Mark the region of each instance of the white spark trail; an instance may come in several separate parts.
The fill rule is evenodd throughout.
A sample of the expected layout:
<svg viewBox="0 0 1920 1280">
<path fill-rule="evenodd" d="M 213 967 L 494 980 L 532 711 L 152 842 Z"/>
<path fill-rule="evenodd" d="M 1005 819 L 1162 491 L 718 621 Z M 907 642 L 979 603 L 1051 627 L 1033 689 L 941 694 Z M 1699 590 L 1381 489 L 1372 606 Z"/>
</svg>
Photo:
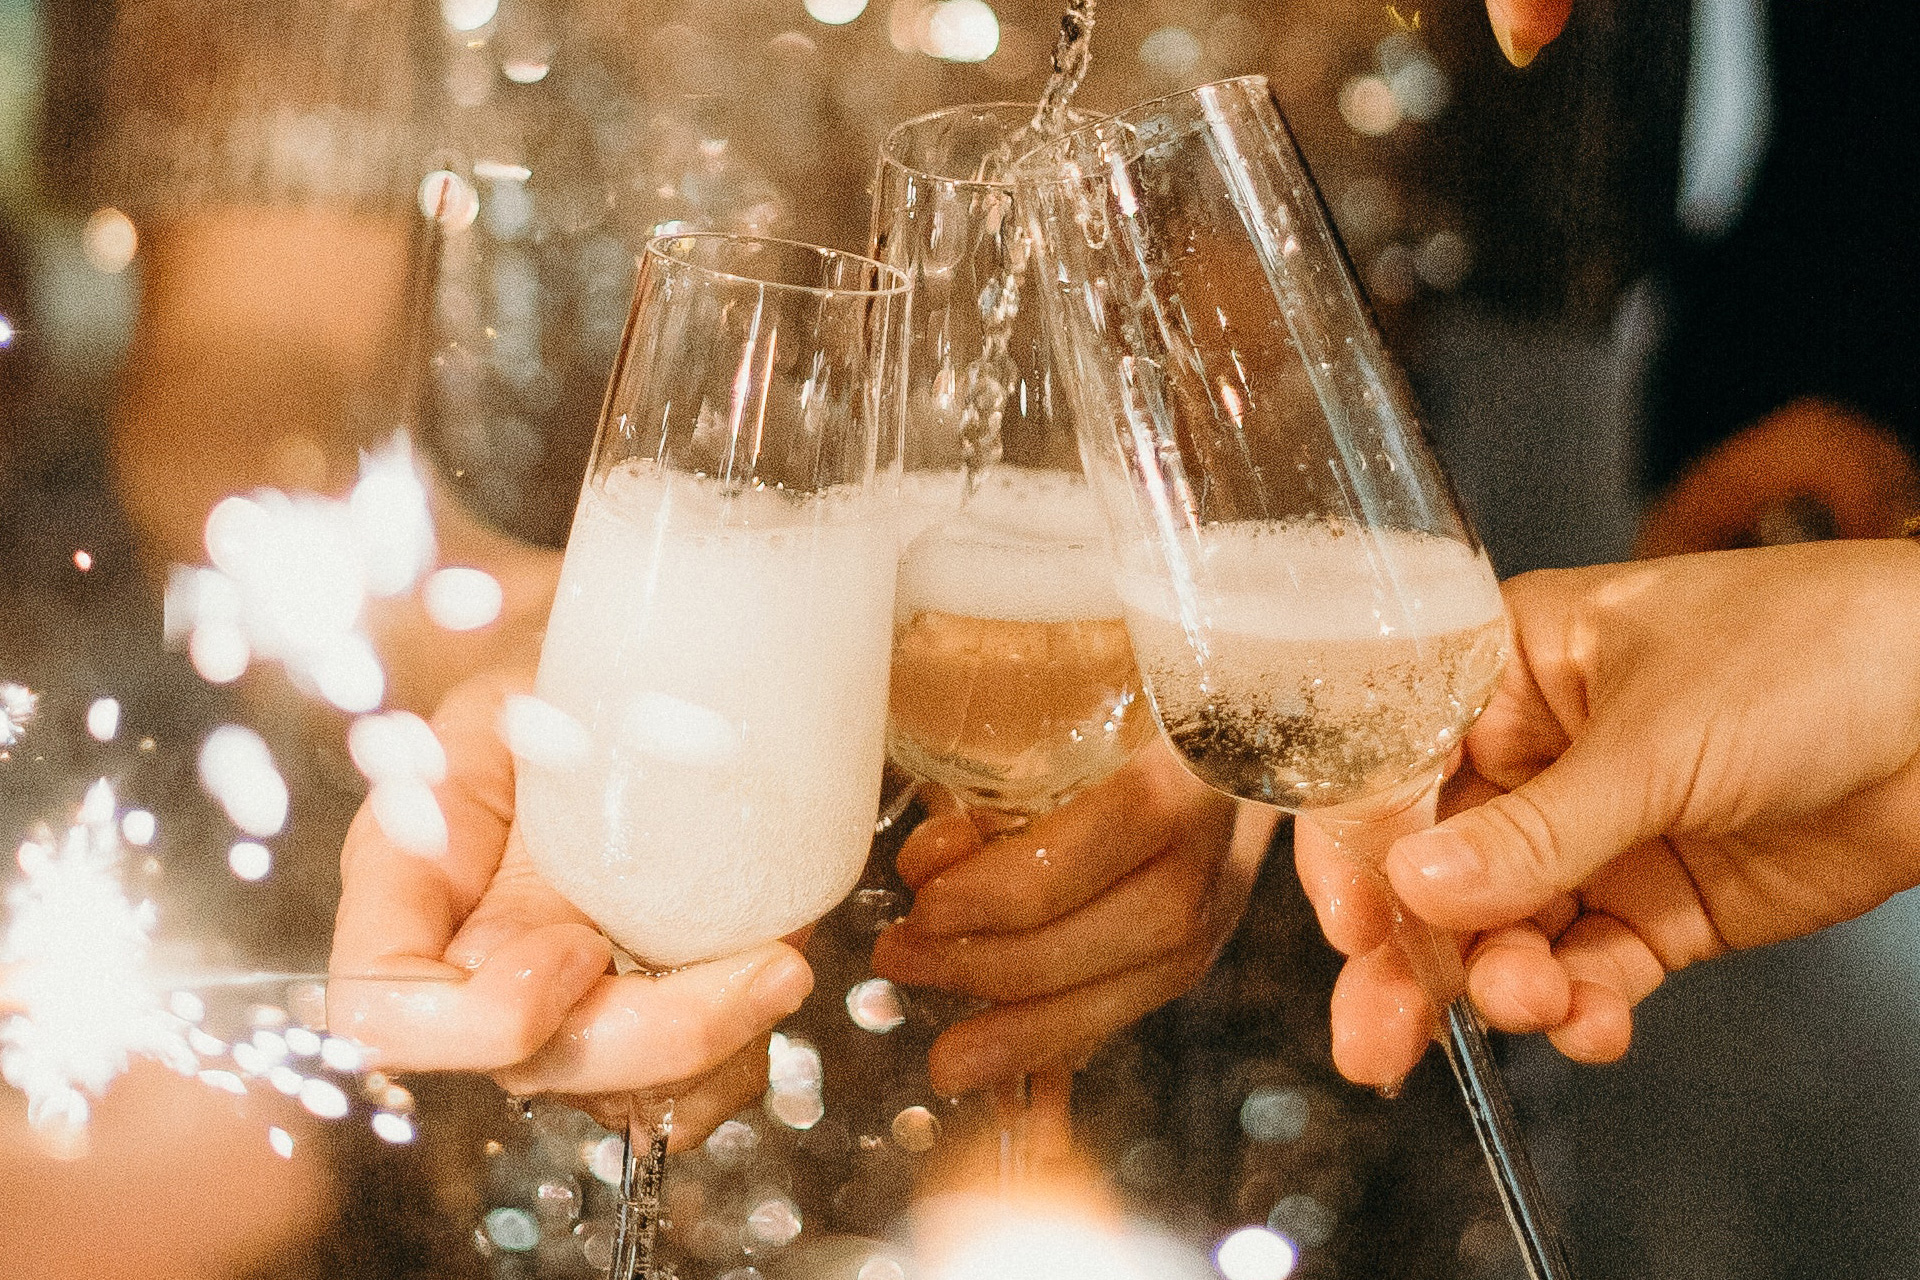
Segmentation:
<svg viewBox="0 0 1920 1280">
<path fill-rule="evenodd" d="M 167 1010 L 162 992 L 150 979 L 148 962 L 156 912 L 152 902 L 131 902 L 118 878 L 122 850 L 104 782 L 89 792 L 88 818 L 70 827 L 62 839 L 30 839 L 19 848 L 18 860 L 25 877 L 7 895 L 10 923 L 0 945 L 0 1008 L 8 1015 L 0 1025 L 0 1077 L 26 1093 L 30 1123 L 42 1128 L 83 1126 L 90 1116 L 89 1097 L 98 1097 L 135 1056 L 150 1057 L 188 1076 L 200 1066 L 186 1039 L 189 1024 Z M 108 798 L 104 820 L 96 812 L 102 794 Z"/>
</svg>

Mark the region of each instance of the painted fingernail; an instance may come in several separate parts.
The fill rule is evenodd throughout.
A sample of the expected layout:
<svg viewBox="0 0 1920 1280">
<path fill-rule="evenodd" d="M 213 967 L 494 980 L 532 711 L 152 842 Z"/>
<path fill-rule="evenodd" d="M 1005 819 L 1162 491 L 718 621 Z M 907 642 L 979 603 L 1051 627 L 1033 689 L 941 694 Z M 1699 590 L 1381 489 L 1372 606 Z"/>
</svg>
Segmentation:
<svg viewBox="0 0 1920 1280">
<path fill-rule="evenodd" d="M 1510 24 L 1498 13 L 1490 13 L 1490 19 L 1495 37 L 1502 51 L 1512 65 L 1517 68 L 1526 68 L 1539 53 L 1541 46 L 1516 39 Z"/>
<path fill-rule="evenodd" d="M 1403 837 L 1393 844 L 1389 857 L 1409 867 L 1423 879 L 1437 886 L 1458 886 L 1484 878 L 1486 869 L 1483 859 L 1473 845 L 1457 833 L 1441 827 Z"/>
<path fill-rule="evenodd" d="M 748 996 L 756 1013 L 766 1021 L 782 1018 L 799 1007 L 813 988 L 814 978 L 810 967 L 797 956 L 787 953 L 769 963 L 755 978 Z"/>
</svg>

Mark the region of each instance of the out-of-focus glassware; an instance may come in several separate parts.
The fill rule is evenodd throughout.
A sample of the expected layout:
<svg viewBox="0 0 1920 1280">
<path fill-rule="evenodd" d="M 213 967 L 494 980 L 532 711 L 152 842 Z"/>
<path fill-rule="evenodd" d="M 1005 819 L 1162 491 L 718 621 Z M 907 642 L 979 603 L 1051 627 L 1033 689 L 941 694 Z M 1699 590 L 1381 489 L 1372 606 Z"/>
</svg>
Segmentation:
<svg viewBox="0 0 1920 1280">
<path fill-rule="evenodd" d="M 1044 296 L 1091 476 L 1113 520 L 1127 620 L 1161 726 L 1194 773 L 1230 794 L 1287 808 L 1325 828 L 1362 865 L 1376 868 L 1393 836 L 1431 824 L 1439 781 L 1495 686 L 1510 639 L 1498 584 L 1418 426 L 1410 390 L 1386 350 L 1312 180 L 1262 77 L 1212 84 L 1130 109 L 1043 146 L 1020 162 L 1017 188 L 1041 255 Z M 1447 1014 L 1446 1044 L 1535 1277 L 1567 1275 L 1478 1018 L 1466 998 L 1457 946 L 1401 912 L 1397 934 L 1424 987 Z"/>
<path fill-rule="evenodd" d="M 536 697 L 508 710 L 508 735 L 518 761 L 516 818 L 536 868 L 645 969 L 684 966 L 775 939 L 820 917 L 853 888 L 866 861 L 879 796 L 897 543 L 893 520 L 900 397 L 908 287 L 904 273 L 870 260 L 787 241 L 686 234 L 649 243 L 575 521 L 537 676 Z M 651 1151 L 645 1169 L 627 1158 L 628 1203 L 613 1264 L 616 1280 L 647 1272 L 669 1121 L 636 1117 Z"/>
</svg>

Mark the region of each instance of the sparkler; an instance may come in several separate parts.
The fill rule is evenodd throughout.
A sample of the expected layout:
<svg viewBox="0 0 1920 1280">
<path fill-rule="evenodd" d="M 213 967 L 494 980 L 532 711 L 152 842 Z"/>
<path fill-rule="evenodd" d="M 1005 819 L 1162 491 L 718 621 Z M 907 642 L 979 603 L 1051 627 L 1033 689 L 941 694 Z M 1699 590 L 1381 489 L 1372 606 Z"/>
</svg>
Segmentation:
<svg viewBox="0 0 1920 1280">
<path fill-rule="evenodd" d="M 296 1027 L 284 1035 L 269 1028 L 229 1045 L 197 1026 L 206 1005 L 183 988 L 326 979 L 324 975 L 218 974 L 169 983 L 151 964 L 156 907 L 128 897 L 121 879 L 124 843 L 149 844 L 156 821 L 145 809 L 118 816 L 112 786 L 103 779 L 90 788 L 77 816 L 59 837 L 44 829 L 19 847 L 22 878 L 7 895 L 8 921 L 0 945 L 0 1075 L 27 1096 L 30 1123 L 44 1130 L 80 1130 L 91 1117 L 92 1103 L 137 1058 L 149 1058 L 213 1088 L 244 1094 L 253 1080 L 264 1081 L 325 1120 L 351 1112 L 349 1095 L 325 1075 L 351 1076 L 365 1056 L 349 1042 Z M 205 538 L 212 567 L 173 569 L 166 597 L 166 635 L 187 648 L 201 676 L 216 685 L 238 679 L 258 657 L 280 661 L 298 684 L 349 713 L 374 713 L 384 699 L 385 675 L 363 626 L 368 602 L 412 591 L 435 565 L 435 540 L 426 492 L 404 432 L 363 457 L 360 480 L 342 500 L 267 490 L 222 501 L 209 516 Z M 403 713 L 360 715 L 353 729 L 354 757 L 374 786 L 377 813 L 406 846 L 429 856 L 445 846 L 445 825 L 429 788 L 444 775 L 445 758 L 426 723 Z M 287 819 L 289 791 L 263 738 L 245 727 L 224 724 L 209 734 L 198 753 L 201 782 L 244 836 L 264 838 L 280 834 Z M 451 630 L 483 625 L 497 609 L 498 584 L 479 570 L 456 570 L 435 585 L 434 600 Z M 37 695 L 18 683 L 0 683 L 0 751 L 20 742 L 39 711 Z M 394 1086 L 376 1090 L 373 1129 L 388 1142 L 412 1141 L 411 1098 Z M 266 846 L 243 839 L 229 857 L 237 876 L 260 879 L 272 866 Z M 101 697 L 88 707 L 87 729 L 96 740 L 109 741 L 119 733 L 120 703 Z"/>
<path fill-rule="evenodd" d="M 25 878 L 8 893 L 11 922 L 0 948 L 0 971 L 7 973 L 0 1002 L 14 1010 L 0 1028 L 0 1075 L 27 1095 L 29 1120 L 37 1127 L 82 1127 L 90 1116 L 89 1096 L 98 1097 L 135 1055 L 153 1058 L 186 1075 L 200 1066 L 186 1039 L 187 1023 L 167 1009 L 148 977 L 148 960 L 156 912 L 151 902 L 130 902 L 119 881 L 121 848 L 110 785 L 103 779 L 90 789 L 79 818 L 58 841 L 50 834 L 22 843 L 17 857 Z"/>
<path fill-rule="evenodd" d="M 38 697 L 32 690 L 18 683 L 0 683 L 0 748 L 12 746 L 20 740 L 36 714 Z"/>
</svg>

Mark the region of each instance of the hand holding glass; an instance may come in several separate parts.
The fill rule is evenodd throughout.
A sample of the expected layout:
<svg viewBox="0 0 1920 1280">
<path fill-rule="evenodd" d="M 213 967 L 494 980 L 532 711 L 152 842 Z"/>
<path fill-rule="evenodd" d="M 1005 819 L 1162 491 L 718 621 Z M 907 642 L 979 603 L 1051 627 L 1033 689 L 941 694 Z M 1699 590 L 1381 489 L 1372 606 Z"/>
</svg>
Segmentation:
<svg viewBox="0 0 1920 1280">
<path fill-rule="evenodd" d="M 1211 85 L 1131 109 L 1045 146 L 1021 160 L 1017 189 L 1039 251 L 1057 363 L 1072 395 L 1089 474 L 1114 524 L 1126 618 L 1157 715 L 1168 737 L 1197 775 L 1231 794 L 1293 810 L 1324 828 L 1374 875 L 1391 837 L 1432 821 L 1434 795 L 1461 738 L 1494 690 L 1509 637 L 1497 583 L 1416 423 L 1410 393 L 1384 348 L 1307 171 L 1262 78 Z M 1457 945 L 1402 912 L 1397 936 L 1423 984 L 1449 1012 L 1447 1046 L 1535 1277 L 1566 1276 L 1478 1020 L 1464 996 Z"/>
<path fill-rule="evenodd" d="M 862 258 L 782 241 L 686 234 L 652 241 L 642 258 L 638 290 L 609 388 L 539 665 L 535 697 L 509 705 L 506 725 L 518 763 L 517 820 L 539 875 L 589 915 L 640 969 L 667 970 L 739 951 L 809 924 L 850 892 L 867 857 L 879 795 L 897 551 L 892 490 L 908 284 L 902 272 Z M 614 1280 L 646 1266 L 652 1206 L 640 1206 L 639 1252 L 616 1250 Z M 627 1173 L 657 1191 L 666 1123 L 651 1124 L 648 1168 Z"/>
</svg>

